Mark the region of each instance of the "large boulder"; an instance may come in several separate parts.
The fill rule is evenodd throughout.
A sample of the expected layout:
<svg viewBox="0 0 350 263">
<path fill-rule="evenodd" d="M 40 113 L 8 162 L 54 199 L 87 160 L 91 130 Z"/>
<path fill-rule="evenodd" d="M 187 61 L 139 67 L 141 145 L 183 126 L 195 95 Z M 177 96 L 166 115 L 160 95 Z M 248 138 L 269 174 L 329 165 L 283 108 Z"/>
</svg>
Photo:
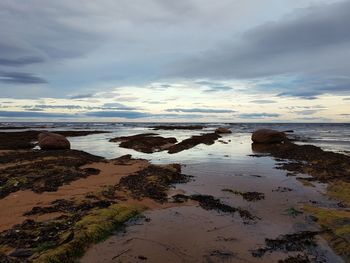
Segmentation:
<svg viewBox="0 0 350 263">
<path fill-rule="evenodd" d="M 70 149 L 70 142 L 62 135 L 54 133 L 47 132 L 43 132 L 38 135 L 38 145 L 39 145 L 41 149 L 46 150 L 68 149 Z"/>
<path fill-rule="evenodd" d="M 216 129 L 215 132 L 215 133 L 220 134 L 229 134 L 233 132 L 229 129 L 224 127 L 220 127 Z"/>
<path fill-rule="evenodd" d="M 285 133 L 283 132 L 278 131 L 270 129 L 260 129 L 255 131 L 254 131 L 251 138 L 254 143 L 280 143 L 286 140 L 287 138 Z"/>
</svg>

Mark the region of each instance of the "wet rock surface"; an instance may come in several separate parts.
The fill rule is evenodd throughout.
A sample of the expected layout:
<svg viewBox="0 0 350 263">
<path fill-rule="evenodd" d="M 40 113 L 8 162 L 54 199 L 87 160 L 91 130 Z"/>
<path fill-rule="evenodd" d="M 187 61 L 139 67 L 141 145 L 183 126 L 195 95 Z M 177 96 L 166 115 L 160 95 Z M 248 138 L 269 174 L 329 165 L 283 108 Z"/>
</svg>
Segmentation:
<svg viewBox="0 0 350 263">
<path fill-rule="evenodd" d="M 215 132 L 215 133 L 220 134 L 230 134 L 233 132 L 229 129 L 224 127 L 220 127 L 216 129 Z"/>
<path fill-rule="evenodd" d="M 269 145 L 252 143 L 252 150 L 261 153 L 268 153 L 272 156 L 281 160 L 279 168 L 292 172 L 308 174 L 323 182 L 327 182 L 336 179 L 340 179 L 349 182 L 350 180 L 350 156 L 322 150 L 321 148 L 311 145 L 298 145 L 293 143 L 273 144 Z M 285 160 L 289 160 L 289 162 L 285 162 Z"/>
<path fill-rule="evenodd" d="M 159 202 L 163 202 L 167 201 L 167 192 L 170 188 L 172 184 L 179 183 L 185 183 L 189 181 L 191 177 L 187 175 L 181 174 L 181 167 L 177 165 L 170 166 L 164 167 L 154 165 L 150 165 L 150 166 L 132 175 L 127 176 L 122 178 L 117 186 L 117 189 L 129 193 L 132 197 L 136 199 L 140 199 L 146 197 L 150 198 Z"/>
<path fill-rule="evenodd" d="M 7 132 L 0 132 L 0 150 L 8 150 L 29 149 L 35 147 L 35 141 L 37 141 L 38 135 L 45 131 L 41 130 L 28 130 L 30 131 Z M 92 134 L 107 133 L 104 131 L 99 131 L 95 130 L 87 131 L 81 130 L 79 131 L 55 131 L 55 133 L 68 137 L 84 136 Z"/>
<path fill-rule="evenodd" d="M 0 183 L 2 187 L 0 189 L 0 198 L 2 198 L 13 192 L 20 190 L 30 189 L 36 193 L 40 193 L 46 191 L 56 191 L 58 187 L 64 184 L 93 174 L 97 174 L 99 171 L 95 169 L 81 169 L 80 166 L 90 163 L 104 160 L 104 158 L 92 155 L 81 151 L 73 150 L 39 151 L 40 150 L 28 150 L 30 151 L 10 152 L 1 156 L 0 163 Z"/>
<path fill-rule="evenodd" d="M 214 144 L 217 139 L 221 138 L 221 136 L 216 133 L 206 133 L 208 134 L 197 135 L 193 136 L 190 138 L 184 140 L 172 146 L 168 149 L 168 153 L 171 154 L 180 152 L 194 147 L 200 144 L 203 144 L 210 145 Z"/>
<path fill-rule="evenodd" d="M 141 134 L 130 136 L 117 137 L 110 140 L 112 142 L 120 142 L 119 147 L 131 149 L 133 149 L 140 152 L 147 153 L 151 153 L 159 151 L 165 150 L 177 142 L 176 138 L 172 137 L 166 138 L 162 137 L 157 134 L 153 133 L 144 133 L 146 134 Z"/>
<path fill-rule="evenodd" d="M 150 153 L 167 150 L 169 154 L 177 153 L 186 150 L 190 149 L 200 144 L 204 144 L 209 145 L 214 144 L 217 139 L 221 138 L 220 134 L 214 133 L 209 133 L 198 135 L 193 136 L 178 143 L 177 142 L 176 138 L 172 137 L 166 138 L 154 133 L 145 133 L 141 134 L 129 136 L 117 137 L 110 140 L 112 142 L 120 142 L 119 147 L 133 149 L 140 152 L 146 153 Z"/>
<path fill-rule="evenodd" d="M 70 143 L 66 137 L 62 135 L 55 133 L 43 132 L 45 133 L 40 133 L 38 136 L 38 144 L 41 149 L 46 150 L 55 150 L 66 149 L 70 149 Z"/>
<path fill-rule="evenodd" d="M 284 132 L 268 129 L 260 129 L 255 131 L 254 131 L 251 138 L 254 143 L 262 143 L 267 144 L 274 143 L 278 143 L 282 142 L 286 140 L 286 136 Z"/>
</svg>

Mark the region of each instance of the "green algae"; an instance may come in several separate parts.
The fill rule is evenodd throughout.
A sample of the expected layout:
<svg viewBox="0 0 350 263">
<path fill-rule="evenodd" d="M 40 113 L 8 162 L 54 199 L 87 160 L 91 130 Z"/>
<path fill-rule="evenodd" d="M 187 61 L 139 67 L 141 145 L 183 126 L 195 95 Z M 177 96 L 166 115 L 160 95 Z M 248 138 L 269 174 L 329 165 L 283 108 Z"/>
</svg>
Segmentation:
<svg viewBox="0 0 350 263">
<path fill-rule="evenodd" d="M 46 250 L 40 254 L 41 255 L 32 262 L 39 263 L 49 263 L 70 262 L 74 262 L 78 257 L 82 255 L 89 245 L 103 240 L 123 225 L 127 221 L 141 212 L 143 208 L 131 205 L 114 204 L 107 208 L 96 210 L 89 214 L 83 217 L 74 225 L 72 230 L 73 232 L 61 237 L 62 240 L 66 239 L 70 237 L 68 242 L 54 248 Z"/>
<path fill-rule="evenodd" d="M 327 194 L 331 197 L 340 201 L 345 204 L 345 205 L 350 206 L 350 183 L 342 181 L 335 181 L 330 184 L 327 189 L 328 190 Z"/>
<path fill-rule="evenodd" d="M 339 209 L 323 208 L 307 205 L 304 207 L 304 211 L 310 213 L 317 218 L 317 222 L 323 229 L 327 230 L 323 236 L 329 243 L 336 253 L 343 257 L 346 261 L 350 259 L 350 211 L 343 210 Z"/>
</svg>

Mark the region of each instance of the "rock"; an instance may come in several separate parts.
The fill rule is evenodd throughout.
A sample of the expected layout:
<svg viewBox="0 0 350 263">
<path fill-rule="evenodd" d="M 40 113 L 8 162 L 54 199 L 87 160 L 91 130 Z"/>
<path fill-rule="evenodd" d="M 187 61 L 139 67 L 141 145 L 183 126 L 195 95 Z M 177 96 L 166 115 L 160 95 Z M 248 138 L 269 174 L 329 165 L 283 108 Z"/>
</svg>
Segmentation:
<svg viewBox="0 0 350 263">
<path fill-rule="evenodd" d="M 38 134 L 38 138 L 39 142 L 38 143 L 41 149 L 47 150 L 66 149 L 70 149 L 70 143 L 63 135 L 52 133 L 46 132 Z"/>
<path fill-rule="evenodd" d="M 229 134 L 233 132 L 229 129 L 224 127 L 220 127 L 216 129 L 215 132 L 215 133 L 220 134 Z"/>
<path fill-rule="evenodd" d="M 285 141 L 287 138 L 284 132 L 268 129 L 260 129 L 255 131 L 254 131 L 251 138 L 254 143 L 279 143 Z"/>
</svg>

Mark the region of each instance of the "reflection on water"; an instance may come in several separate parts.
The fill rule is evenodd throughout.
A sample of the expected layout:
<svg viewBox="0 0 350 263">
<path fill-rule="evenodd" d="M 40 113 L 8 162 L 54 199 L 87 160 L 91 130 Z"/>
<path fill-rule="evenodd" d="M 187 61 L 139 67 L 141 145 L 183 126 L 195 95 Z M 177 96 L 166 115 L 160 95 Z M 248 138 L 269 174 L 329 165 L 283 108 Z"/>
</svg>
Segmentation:
<svg viewBox="0 0 350 263">
<path fill-rule="evenodd" d="M 180 163 L 184 174 L 194 175 L 194 180 L 189 183 L 175 186 L 188 194 L 209 194 L 234 207 L 242 207 L 261 219 L 256 224 L 245 225 L 239 217 L 205 210 L 198 207 L 178 207 L 155 211 L 148 211 L 146 214 L 150 221 L 128 227 L 125 233 L 119 234 L 91 248 L 81 262 L 138 262 L 146 257 L 149 262 L 183 262 L 276 262 L 287 255 L 280 253 L 266 254 L 262 259 L 252 257 L 251 250 L 264 246 L 264 238 L 275 238 L 280 235 L 300 231 L 317 229 L 317 225 L 304 214 L 293 217 L 285 212 L 292 207 L 301 210 L 304 204 L 316 202 L 325 206 L 333 206 L 334 202 L 324 197 L 325 185 L 316 183 L 313 187 L 305 187 L 293 177 L 286 175 L 286 171 L 275 169 L 275 160 L 268 156 L 257 158 L 248 155 L 253 153 L 250 137 L 251 131 L 261 127 L 273 128 L 281 130 L 294 130 L 297 136 L 309 138 L 313 144 L 336 151 L 350 150 L 350 127 L 347 123 L 343 125 L 303 124 L 231 124 L 232 134 L 222 136 L 223 143 L 218 141 L 212 145 L 199 145 L 191 149 L 174 154 L 163 152 L 147 154 L 128 149 L 119 148 L 117 144 L 108 141 L 114 137 L 150 132 L 149 128 L 141 124 L 116 125 L 104 124 L 81 126 L 76 124 L 66 125 L 65 129 L 86 128 L 107 130 L 111 133 L 69 138 L 72 148 L 81 150 L 108 158 L 115 158 L 129 153 L 135 158 L 143 158 L 155 163 Z M 310 253 L 319 257 L 325 262 L 344 262 L 335 255 L 324 241 L 320 239 L 318 248 Z M 241 191 L 256 191 L 265 194 L 265 199 L 255 202 L 248 202 L 237 196 L 221 190 L 225 188 Z M 180 141 L 193 135 L 214 130 L 217 125 L 213 125 L 203 131 L 155 131 L 162 136 L 175 137 Z M 63 129 L 54 124 L 52 130 Z M 276 191 L 283 188 L 291 190 L 285 191 Z"/>
<path fill-rule="evenodd" d="M 251 250 L 264 246 L 264 238 L 275 238 L 282 234 L 293 233 L 297 231 L 312 230 L 318 229 L 316 225 L 308 220 L 306 215 L 292 217 L 285 213 L 289 208 L 302 209 L 303 205 L 316 201 L 328 206 L 334 204 L 323 196 L 325 185 L 317 184 L 313 187 L 305 187 L 293 177 L 287 177 L 285 171 L 275 169 L 275 160 L 269 157 L 263 157 L 257 158 L 249 156 L 253 152 L 249 133 L 235 133 L 223 136 L 224 143 L 218 141 L 212 145 L 199 145 L 191 149 L 175 154 L 169 154 L 165 152 L 150 154 L 140 153 L 133 150 L 119 148 L 117 144 L 108 142 L 108 139 L 117 136 L 130 135 L 149 131 L 141 127 L 132 128 L 124 127 L 110 134 L 102 134 L 71 138 L 73 148 L 80 149 L 110 158 L 114 158 L 126 154 L 131 154 L 136 158 L 145 158 L 150 160 L 154 163 L 182 163 L 183 172 L 194 176 L 194 180 L 189 183 L 175 186 L 187 194 L 209 194 L 234 207 L 241 207 L 248 210 L 253 214 L 261 218 L 256 224 L 247 225 L 237 216 L 219 214 L 214 211 L 206 211 L 198 207 L 180 207 L 146 212 L 151 221 L 128 227 L 125 234 L 119 234 L 91 248 L 81 262 L 97 262 L 101 260 L 105 262 L 116 262 L 115 256 L 125 251 L 118 259 L 122 262 L 138 262 L 140 256 L 148 258 L 150 262 L 163 262 L 166 257 L 172 262 L 222 262 L 221 251 L 232 255 L 223 262 L 275 262 L 286 256 L 281 253 L 266 254 L 262 259 L 252 257 Z M 227 188 L 239 191 L 256 191 L 265 194 L 265 199 L 257 202 L 248 202 L 239 197 L 221 190 Z M 342 262 L 323 241 L 320 245 L 313 253 L 320 254 L 328 262 Z M 202 131 L 156 131 L 161 135 L 167 137 L 173 136 L 180 140 Z M 280 187 L 292 190 L 285 192 L 274 191 Z"/>
</svg>

